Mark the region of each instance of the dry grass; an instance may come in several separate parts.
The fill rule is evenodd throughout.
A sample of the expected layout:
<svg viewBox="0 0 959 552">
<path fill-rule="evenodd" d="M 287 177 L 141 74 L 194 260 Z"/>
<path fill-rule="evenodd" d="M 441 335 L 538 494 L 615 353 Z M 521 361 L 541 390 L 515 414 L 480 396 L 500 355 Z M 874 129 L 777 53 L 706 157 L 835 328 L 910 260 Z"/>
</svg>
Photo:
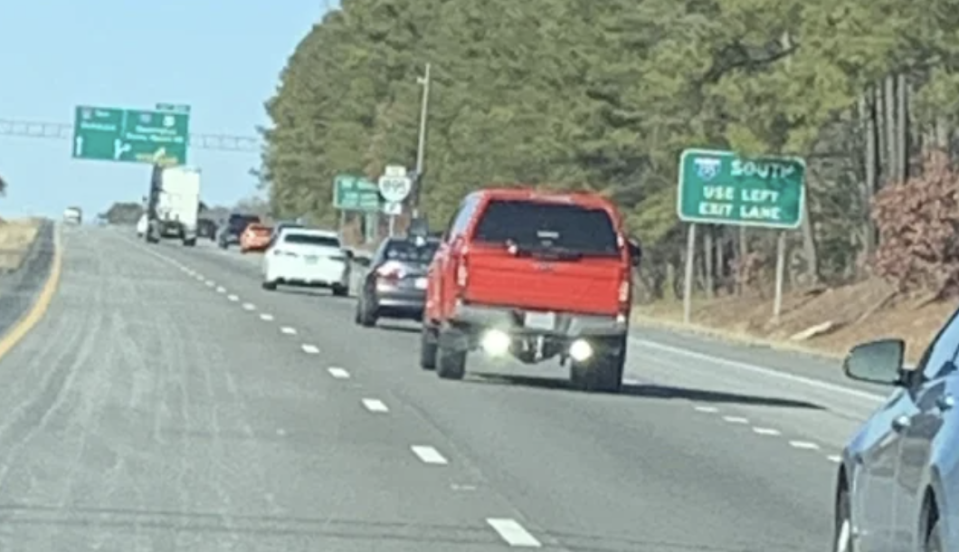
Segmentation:
<svg viewBox="0 0 959 552">
<path fill-rule="evenodd" d="M 31 245 L 36 237 L 41 223 L 39 219 L 28 218 L 28 219 L 0 220 L 0 272 L 18 269 Z"/>
<path fill-rule="evenodd" d="M 931 338 L 957 306 L 955 301 L 930 303 L 926 298 L 897 296 L 884 282 L 872 280 L 853 285 L 823 290 L 789 293 L 784 298 L 779 324 L 772 323 L 772 300 L 754 297 L 748 298 L 725 297 L 711 300 L 698 298 L 694 301 L 691 326 L 682 325 L 682 302 L 668 301 L 638 306 L 636 310 L 636 322 L 708 334 L 731 341 L 762 344 L 778 348 L 800 350 L 833 356 L 843 356 L 854 344 L 883 337 L 901 337 L 907 342 L 907 357 L 910 362 L 916 362 Z M 800 341 L 791 339 L 795 334 L 827 322 L 832 324 L 831 331 Z"/>
</svg>

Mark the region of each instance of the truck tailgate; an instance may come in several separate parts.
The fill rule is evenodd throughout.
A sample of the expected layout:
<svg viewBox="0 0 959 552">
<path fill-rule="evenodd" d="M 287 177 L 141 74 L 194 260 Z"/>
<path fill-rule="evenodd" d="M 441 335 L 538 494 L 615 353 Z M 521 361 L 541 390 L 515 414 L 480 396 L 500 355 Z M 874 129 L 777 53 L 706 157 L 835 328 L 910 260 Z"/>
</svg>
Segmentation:
<svg viewBox="0 0 959 552">
<path fill-rule="evenodd" d="M 587 257 L 565 260 L 548 260 L 532 257 L 517 257 L 500 248 L 476 248 L 470 250 L 467 265 L 468 274 L 464 299 L 473 303 L 507 306 L 525 309 L 563 312 L 616 315 L 620 310 L 619 298 L 620 286 L 623 278 L 621 258 L 615 257 Z"/>
</svg>

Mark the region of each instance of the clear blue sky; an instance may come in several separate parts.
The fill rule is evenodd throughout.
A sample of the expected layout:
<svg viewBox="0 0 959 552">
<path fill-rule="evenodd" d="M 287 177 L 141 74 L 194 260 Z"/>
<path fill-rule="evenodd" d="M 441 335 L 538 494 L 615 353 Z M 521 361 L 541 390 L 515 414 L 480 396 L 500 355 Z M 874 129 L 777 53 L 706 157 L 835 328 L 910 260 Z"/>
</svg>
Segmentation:
<svg viewBox="0 0 959 552">
<path fill-rule="evenodd" d="M 279 74 L 292 50 L 333 2 L 310 0 L 284 0 L 270 3 L 256 0 L 169 0 L 156 5 L 130 0 L 50 0 L 34 2 L 14 1 L 0 10 L 0 118 L 71 123 L 75 106 L 81 104 L 151 109 L 158 101 L 192 106 L 191 127 L 192 132 L 255 136 L 255 125 L 267 123 L 262 103 L 275 92 Z M 103 211 L 115 201 L 137 201 L 147 192 L 149 168 L 141 165 L 71 160 L 71 141 L 0 136 L 0 174 L 9 182 L 9 194 L 0 200 L 0 217 L 30 214 L 58 217 L 66 205 L 79 204 L 90 215 Z M 203 199 L 210 204 L 229 204 L 255 193 L 255 182 L 247 171 L 259 164 L 259 153 L 191 149 L 189 163 L 204 169 Z"/>
</svg>

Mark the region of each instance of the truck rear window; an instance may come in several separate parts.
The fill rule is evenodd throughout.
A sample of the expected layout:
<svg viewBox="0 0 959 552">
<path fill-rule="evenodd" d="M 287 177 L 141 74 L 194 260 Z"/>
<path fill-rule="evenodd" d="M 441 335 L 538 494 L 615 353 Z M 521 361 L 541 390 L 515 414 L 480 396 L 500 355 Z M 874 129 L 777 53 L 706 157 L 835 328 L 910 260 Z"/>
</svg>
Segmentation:
<svg viewBox="0 0 959 552">
<path fill-rule="evenodd" d="M 608 213 L 601 209 L 589 209 L 576 204 L 493 200 L 487 206 L 475 230 L 473 238 L 476 242 L 503 243 L 510 241 L 520 246 L 558 248 L 588 254 L 619 255 L 617 233 Z"/>
</svg>

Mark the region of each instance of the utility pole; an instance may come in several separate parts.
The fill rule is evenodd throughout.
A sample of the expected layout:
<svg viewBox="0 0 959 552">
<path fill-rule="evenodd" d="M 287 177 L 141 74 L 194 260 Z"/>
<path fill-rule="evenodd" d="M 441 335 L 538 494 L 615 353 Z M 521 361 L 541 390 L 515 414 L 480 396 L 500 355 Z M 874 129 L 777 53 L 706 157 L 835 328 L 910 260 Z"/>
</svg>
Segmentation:
<svg viewBox="0 0 959 552">
<path fill-rule="evenodd" d="M 422 183 L 422 178 L 424 166 L 426 130 L 430 87 L 430 74 L 431 64 L 426 62 L 424 75 L 417 78 L 417 82 L 423 87 L 419 127 L 418 144 L 415 171 L 416 178 L 414 194 L 413 217 L 417 219 L 420 215 L 420 203 Z"/>
</svg>

